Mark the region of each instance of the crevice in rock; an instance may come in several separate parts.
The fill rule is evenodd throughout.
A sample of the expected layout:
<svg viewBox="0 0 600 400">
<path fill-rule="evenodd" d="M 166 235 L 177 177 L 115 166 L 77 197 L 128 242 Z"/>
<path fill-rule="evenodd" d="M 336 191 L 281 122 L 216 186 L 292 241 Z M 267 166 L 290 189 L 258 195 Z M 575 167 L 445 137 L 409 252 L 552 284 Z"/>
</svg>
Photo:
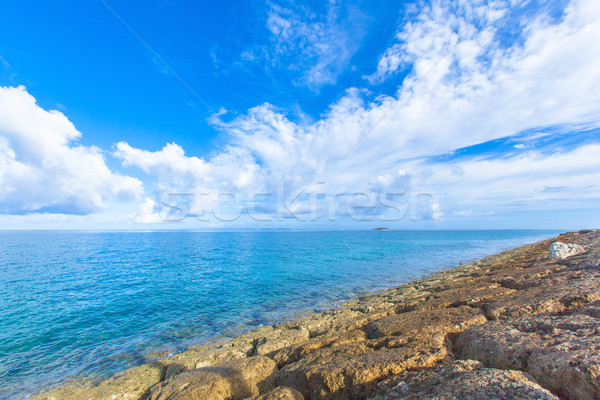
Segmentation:
<svg viewBox="0 0 600 400">
<path fill-rule="evenodd" d="M 483 316 L 485 317 L 488 322 L 493 320 L 488 314 L 486 309 L 487 303 L 483 302 L 474 302 L 476 303 L 464 304 L 467 306 L 481 311 Z"/>
<path fill-rule="evenodd" d="M 254 356 L 258 354 L 256 354 L 259 341 L 259 338 L 255 338 L 257 339 L 253 339 L 252 344 L 252 348 L 249 352 L 248 356 Z"/>
</svg>

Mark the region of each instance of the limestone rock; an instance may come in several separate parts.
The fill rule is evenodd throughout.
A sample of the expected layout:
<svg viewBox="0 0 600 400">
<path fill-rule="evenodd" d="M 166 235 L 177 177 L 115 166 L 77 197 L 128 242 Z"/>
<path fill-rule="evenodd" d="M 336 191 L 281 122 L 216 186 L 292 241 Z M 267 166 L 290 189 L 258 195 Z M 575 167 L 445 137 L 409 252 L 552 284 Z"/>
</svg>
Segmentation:
<svg viewBox="0 0 600 400">
<path fill-rule="evenodd" d="M 253 347 L 251 343 L 237 344 L 228 343 L 214 347 L 206 347 L 194 348 L 178 354 L 157 361 L 156 364 L 163 366 L 165 369 L 165 379 L 171 378 L 184 371 L 210 366 L 221 361 L 243 358 L 251 354 Z"/>
<path fill-rule="evenodd" d="M 161 381 L 163 371 L 159 366 L 149 364 L 129 369 L 115 375 L 97 385 L 78 385 L 76 384 L 66 385 L 46 393 L 41 393 L 31 398 L 33 400 L 138 400 L 142 399 L 151 387 Z"/>
<path fill-rule="evenodd" d="M 574 314 L 563 316 L 539 316 L 508 321 L 494 321 L 483 325 L 470 327 L 454 341 L 454 349 L 458 357 L 478 360 L 490 367 L 506 369 L 516 369 L 525 371 L 532 375 L 539 384 L 557 394 L 570 399 L 600 399 L 600 320 L 587 315 Z"/>
<path fill-rule="evenodd" d="M 307 398 L 316 399 L 332 399 L 365 398 L 374 388 L 378 380 L 403 371 L 414 368 L 430 368 L 447 356 L 447 349 L 445 345 L 445 338 L 442 334 L 423 336 L 420 341 L 408 339 L 402 341 L 390 341 L 389 346 L 397 345 L 401 347 L 381 347 L 376 350 L 364 342 L 330 348 L 321 349 L 296 362 L 283 367 L 278 377 L 278 384 L 294 387 L 301 391 Z"/>
<path fill-rule="evenodd" d="M 279 386 L 272 390 L 262 395 L 253 397 L 249 400 L 304 400 L 303 395 L 297 390 L 292 388 Z"/>
<path fill-rule="evenodd" d="M 570 243 L 566 244 L 558 241 L 554 242 L 550 245 L 549 252 L 549 259 L 563 259 L 585 252 L 585 249 L 581 246 L 577 244 Z"/>
<path fill-rule="evenodd" d="M 418 311 L 389 316 L 373 323 L 367 328 L 367 332 L 370 338 L 407 335 L 414 331 L 421 333 L 425 332 L 436 331 L 440 332 L 444 334 L 449 333 L 459 332 L 474 324 L 482 324 L 488 321 L 480 310 L 465 306 L 455 308 L 449 308 L 424 311 Z"/>
<path fill-rule="evenodd" d="M 397 313 L 422 310 L 432 310 L 465 305 L 476 305 L 483 301 L 499 296 L 509 294 L 516 290 L 504 287 L 498 284 L 489 282 L 469 282 L 467 285 L 430 293 L 422 297 L 406 302 L 401 303 L 397 309 Z"/>
<path fill-rule="evenodd" d="M 480 399 L 507 400 L 511 399 L 526 400 L 559 400 L 556 396 L 533 381 L 529 375 L 519 371 L 515 371 L 486 368 L 479 362 L 471 360 L 458 360 L 448 366 L 439 367 L 433 370 L 403 373 L 385 381 L 378 385 L 378 390 L 371 400 L 402 400 L 445 399 L 480 400 Z"/>
<path fill-rule="evenodd" d="M 280 368 L 288 364 L 295 362 L 304 357 L 320 349 L 327 348 L 333 348 L 363 341 L 367 339 L 365 332 L 361 330 L 353 330 L 344 332 L 331 332 L 317 337 L 305 342 L 287 347 L 275 353 L 272 357 Z"/>
<path fill-rule="evenodd" d="M 340 332 L 353 330 L 361 328 L 376 320 L 386 316 L 394 312 L 393 308 L 388 308 L 372 311 L 374 312 L 363 312 L 352 307 L 341 307 L 319 314 L 317 314 L 284 324 L 287 328 L 295 329 L 302 328 L 308 330 L 310 337 L 316 337 L 333 331 Z"/>
<path fill-rule="evenodd" d="M 277 369 L 274 361 L 266 357 L 257 356 L 218 363 L 211 366 L 184 372 L 152 388 L 148 400 L 198 400 L 209 399 L 213 400 L 226 399 L 241 399 L 258 395 L 274 388 L 274 382 Z"/>
<path fill-rule="evenodd" d="M 567 269 L 539 278 L 530 278 L 536 282 L 534 286 L 508 294 L 495 297 L 485 300 L 481 305 L 490 319 L 500 319 L 515 318 L 541 314 L 559 314 L 568 312 L 589 303 L 600 300 L 600 270 L 578 269 L 567 268 Z"/>
<path fill-rule="evenodd" d="M 362 398 L 372 391 L 379 380 L 409 369 L 421 368 L 431 368 L 449 355 L 446 340 L 447 334 L 461 331 L 474 324 L 484 324 L 487 320 L 480 310 L 464 306 L 455 308 L 414 312 L 388 316 L 372 323 L 366 329 L 369 340 L 359 340 L 362 335 L 355 335 L 356 341 L 334 346 L 322 346 L 310 350 L 304 347 L 304 351 L 294 357 L 297 361 L 284 366 L 278 378 L 279 384 L 296 388 L 309 398 L 326 399 Z"/>
<path fill-rule="evenodd" d="M 261 338 L 257 343 L 255 353 L 258 355 L 269 355 L 279 350 L 292 345 L 304 342 L 309 339 L 309 334 L 308 330 L 300 326 L 298 329 L 287 329 L 278 331 L 277 334 L 270 337 Z"/>
</svg>

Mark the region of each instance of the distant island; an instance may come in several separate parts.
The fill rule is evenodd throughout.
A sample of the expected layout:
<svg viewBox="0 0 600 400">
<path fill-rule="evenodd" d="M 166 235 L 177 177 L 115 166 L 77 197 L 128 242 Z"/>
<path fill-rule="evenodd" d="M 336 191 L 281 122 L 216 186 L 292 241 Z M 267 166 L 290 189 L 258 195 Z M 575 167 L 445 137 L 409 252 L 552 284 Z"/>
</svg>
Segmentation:
<svg viewBox="0 0 600 400">
<path fill-rule="evenodd" d="M 390 229 L 385 227 L 381 227 L 379 228 L 370 229 L 373 230 L 378 231 L 385 230 L 390 230 Z"/>
</svg>

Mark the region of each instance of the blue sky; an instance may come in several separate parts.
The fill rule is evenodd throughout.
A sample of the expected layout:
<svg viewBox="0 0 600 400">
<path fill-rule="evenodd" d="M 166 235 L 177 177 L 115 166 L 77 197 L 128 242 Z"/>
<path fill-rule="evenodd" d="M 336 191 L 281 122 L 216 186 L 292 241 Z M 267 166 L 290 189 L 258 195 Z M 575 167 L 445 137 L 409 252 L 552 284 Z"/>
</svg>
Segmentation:
<svg viewBox="0 0 600 400">
<path fill-rule="evenodd" d="M 0 223 L 5 229 L 236 229 L 240 228 L 355 229 L 383 226 L 399 228 L 564 228 L 597 227 L 600 223 L 600 69 L 600 6 L 593 0 L 378 2 L 311 1 L 307 2 L 260 1 L 225 3 L 181 1 L 95 1 L 77 2 L 11 2 L 3 5 L 0 21 Z"/>
</svg>

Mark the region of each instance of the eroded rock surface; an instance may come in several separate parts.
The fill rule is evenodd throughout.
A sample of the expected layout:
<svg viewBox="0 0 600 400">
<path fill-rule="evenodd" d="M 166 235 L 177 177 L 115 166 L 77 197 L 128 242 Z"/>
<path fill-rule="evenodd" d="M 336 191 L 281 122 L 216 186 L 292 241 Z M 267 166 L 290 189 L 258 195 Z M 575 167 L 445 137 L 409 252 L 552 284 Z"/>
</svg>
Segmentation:
<svg viewBox="0 0 600 400">
<path fill-rule="evenodd" d="M 262 395 L 250 398 L 253 400 L 304 400 L 303 395 L 297 390 L 292 388 L 284 387 L 280 386 Z"/>
<path fill-rule="evenodd" d="M 485 368 L 482 363 L 472 360 L 460 360 L 448 365 L 425 371 L 413 371 L 400 374 L 381 383 L 375 395 L 371 400 L 407 400 L 442 399 L 479 400 L 483 399 L 504 400 L 514 399 L 523 400 L 559 400 L 556 396 L 536 383 L 529 375 L 519 371 Z"/>
<path fill-rule="evenodd" d="M 487 366 L 498 368 L 519 370 L 528 372 L 543 386 L 564 397 L 572 399 L 600 399 L 600 320 L 589 315 L 581 314 L 560 316 L 550 316 L 546 315 L 505 321 L 496 321 L 480 326 L 470 328 L 458 337 L 455 342 L 455 350 L 458 357 L 480 360 Z"/>
<path fill-rule="evenodd" d="M 564 234 L 555 238 L 502 253 L 343 305 L 331 310 L 274 326 L 263 327 L 223 342 L 190 350 L 116 375 L 98 385 L 68 386 L 40 395 L 34 399 L 89 400 L 121 399 L 128 400 L 261 399 L 433 399 L 600 399 L 600 232 L 591 230 Z M 553 242 L 569 243 L 577 251 L 566 258 L 549 258 L 548 249 Z"/>
<path fill-rule="evenodd" d="M 129 369 L 123 372 L 119 373 L 95 386 L 90 384 L 72 383 L 47 392 L 43 392 L 33 398 L 37 400 L 103 400 L 138 400 L 144 398 L 150 388 L 161 381 L 163 376 L 163 370 L 158 366 L 150 364 Z"/>
<path fill-rule="evenodd" d="M 196 400 L 205 399 L 224 400 L 228 399 L 235 400 L 255 396 L 275 388 L 275 376 L 277 369 L 274 361 L 266 357 L 257 356 L 243 359 L 239 359 L 218 363 L 209 367 L 205 367 L 184 372 L 152 388 L 148 400 Z"/>
</svg>

